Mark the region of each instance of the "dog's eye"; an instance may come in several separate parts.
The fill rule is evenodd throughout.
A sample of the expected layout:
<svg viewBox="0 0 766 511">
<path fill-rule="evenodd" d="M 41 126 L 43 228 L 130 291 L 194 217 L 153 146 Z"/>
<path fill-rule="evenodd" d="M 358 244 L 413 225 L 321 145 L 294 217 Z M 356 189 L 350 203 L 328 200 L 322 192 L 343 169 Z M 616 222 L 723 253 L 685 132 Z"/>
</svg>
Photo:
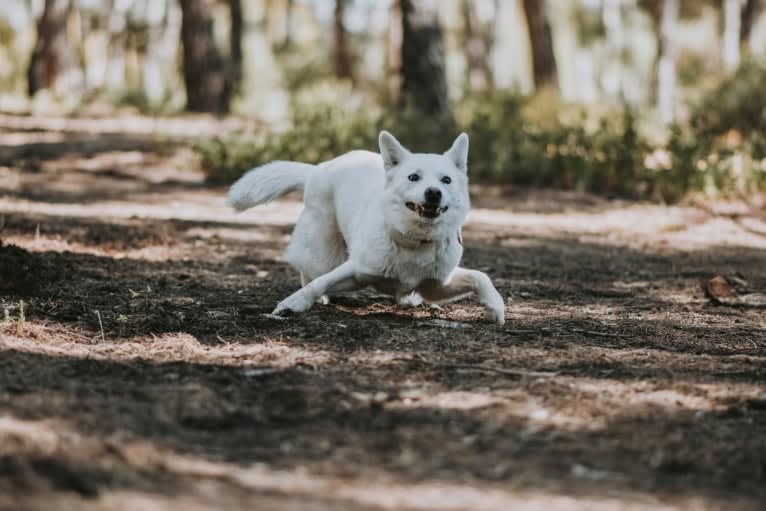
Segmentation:
<svg viewBox="0 0 766 511">
<path fill-rule="evenodd" d="M 451 179 L 450 177 L 446 176 L 444 176 L 441 180 L 442 183 L 446 184 L 450 184 L 452 180 Z"/>
<path fill-rule="evenodd" d="M 417 174 L 413 173 L 408 176 L 409 181 L 414 182 L 416 182 L 420 180 L 420 176 Z"/>
</svg>

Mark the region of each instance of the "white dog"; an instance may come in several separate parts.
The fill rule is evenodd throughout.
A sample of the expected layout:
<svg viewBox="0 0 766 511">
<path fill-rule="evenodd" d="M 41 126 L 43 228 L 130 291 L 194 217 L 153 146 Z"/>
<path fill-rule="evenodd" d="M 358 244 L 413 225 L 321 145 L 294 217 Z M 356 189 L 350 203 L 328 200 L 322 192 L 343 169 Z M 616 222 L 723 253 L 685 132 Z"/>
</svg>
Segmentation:
<svg viewBox="0 0 766 511">
<path fill-rule="evenodd" d="M 318 165 L 277 161 L 249 171 L 232 186 L 229 193 L 230 204 L 240 211 L 272 200 L 292 190 L 303 190 L 305 207 L 298 220 L 285 254 L 285 260 L 300 272 L 303 287 L 279 303 L 273 313 L 303 312 L 330 293 L 373 286 L 382 292 L 393 295 L 400 304 L 437 303 L 448 302 L 476 293 L 488 319 L 499 324 L 504 324 L 504 301 L 485 273 L 458 267 L 463 251 L 460 232 L 469 210 L 467 169 L 468 137 L 462 133 L 444 155 L 410 153 L 388 132 L 382 131 L 379 137 L 380 154 L 364 151 L 354 151 Z"/>
</svg>

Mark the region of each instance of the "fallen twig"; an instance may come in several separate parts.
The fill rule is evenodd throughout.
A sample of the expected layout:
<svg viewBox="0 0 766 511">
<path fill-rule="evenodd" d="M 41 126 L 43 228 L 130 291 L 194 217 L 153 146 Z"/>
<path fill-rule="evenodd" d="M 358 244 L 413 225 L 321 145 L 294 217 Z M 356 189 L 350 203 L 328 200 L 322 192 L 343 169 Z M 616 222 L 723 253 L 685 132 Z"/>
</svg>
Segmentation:
<svg viewBox="0 0 766 511">
<path fill-rule="evenodd" d="M 442 367 L 466 370 L 471 370 L 489 372 L 493 372 L 506 375 L 526 377 L 538 377 L 542 378 L 547 377 L 556 377 L 560 372 L 525 371 L 527 370 L 502 368 L 481 365 L 461 364 L 438 364 Z"/>
<path fill-rule="evenodd" d="M 571 329 L 572 332 L 580 333 L 593 336 L 608 338 L 614 338 L 625 339 L 625 337 L 619 334 L 611 333 L 607 333 L 589 330 L 579 329 Z"/>
</svg>

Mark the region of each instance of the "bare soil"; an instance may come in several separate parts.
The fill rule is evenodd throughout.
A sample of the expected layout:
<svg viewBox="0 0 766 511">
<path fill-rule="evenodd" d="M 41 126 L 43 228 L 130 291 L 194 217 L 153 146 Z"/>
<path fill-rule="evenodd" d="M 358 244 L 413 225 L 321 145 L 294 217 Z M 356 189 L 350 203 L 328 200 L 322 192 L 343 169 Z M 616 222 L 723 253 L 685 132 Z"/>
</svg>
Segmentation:
<svg viewBox="0 0 766 511">
<path fill-rule="evenodd" d="M 5 116 L 0 129 L 0 505 L 8 510 L 247 509 L 283 510 L 438 509 L 467 510 L 762 509 L 766 507 L 766 311 L 757 308 L 714 306 L 701 285 L 716 275 L 740 275 L 754 291 L 766 291 L 766 224 L 763 213 L 736 203 L 667 206 L 606 200 L 582 194 L 476 187 L 473 213 L 464 232 L 466 266 L 486 270 L 508 301 L 505 327 L 483 323 L 481 308 L 470 300 L 438 309 L 396 307 L 388 298 L 369 292 L 350 294 L 300 316 L 280 320 L 267 315 L 278 301 L 298 287 L 298 276 L 278 259 L 301 205 L 297 196 L 237 216 L 225 208 L 223 189 L 207 187 L 185 145 L 134 133 L 109 135 L 31 127 Z"/>
</svg>

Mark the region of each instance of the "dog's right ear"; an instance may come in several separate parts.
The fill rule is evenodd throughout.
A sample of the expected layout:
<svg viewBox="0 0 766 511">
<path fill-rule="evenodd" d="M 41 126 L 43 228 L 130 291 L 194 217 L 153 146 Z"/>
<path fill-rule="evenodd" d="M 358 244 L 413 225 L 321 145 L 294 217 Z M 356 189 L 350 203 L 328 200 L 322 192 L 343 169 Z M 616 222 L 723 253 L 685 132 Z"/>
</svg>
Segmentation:
<svg viewBox="0 0 766 511">
<path fill-rule="evenodd" d="M 380 153 L 383 159 L 385 171 L 387 171 L 399 164 L 409 153 L 397 140 L 392 134 L 384 130 L 379 135 L 379 143 Z"/>
</svg>

